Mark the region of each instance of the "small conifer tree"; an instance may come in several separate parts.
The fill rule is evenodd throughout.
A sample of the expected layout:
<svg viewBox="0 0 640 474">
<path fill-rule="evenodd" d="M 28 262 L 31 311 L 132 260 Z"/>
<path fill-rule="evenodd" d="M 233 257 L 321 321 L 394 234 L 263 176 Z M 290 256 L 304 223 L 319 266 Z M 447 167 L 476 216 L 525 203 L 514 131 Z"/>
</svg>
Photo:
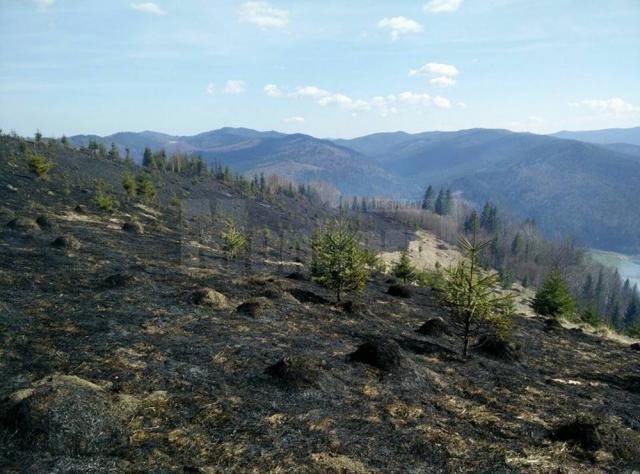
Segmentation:
<svg viewBox="0 0 640 474">
<path fill-rule="evenodd" d="M 344 291 L 357 291 L 362 289 L 369 275 L 366 266 L 367 257 L 363 247 L 359 243 L 357 233 L 341 218 L 329 224 L 325 230 L 315 232 L 311 243 L 312 251 L 311 272 L 314 279 L 323 285 L 336 291 L 336 297 L 339 302 Z"/>
<path fill-rule="evenodd" d="M 513 299 L 510 294 L 501 295 L 495 291 L 500 287 L 500 276 L 495 273 L 483 274 L 480 269 L 479 258 L 480 254 L 492 241 L 478 242 L 477 237 L 478 219 L 474 217 L 471 241 L 464 237 L 460 237 L 460 244 L 466 258 L 452 268 L 446 270 L 440 298 L 443 305 L 448 308 L 453 317 L 453 323 L 461 329 L 462 354 L 466 359 L 471 339 L 482 325 L 488 325 L 495 331 L 497 336 L 504 339 L 508 336 L 512 322 L 513 308 Z"/>
<path fill-rule="evenodd" d="M 403 283 L 406 284 L 414 280 L 416 276 L 416 269 L 412 264 L 407 252 L 403 251 L 401 254 L 400 259 L 394 266 L 392 270 L 395 277 L 402 279 Z"/>
<path fill-rule="evenodd" d="M 234 258 L 241 254 L 247 244 L 247 239 L 240 230 L 234 220 L 230 218 L 226 218 L 224 221 L 224 227 L 220 234 L 223 244 L 222 248 L 230 257 Z"/>
<path fill-rule="evenodd" d="M 572 316 L 575 313 L 576 305 L 570 291 L 558 268 L 552 270 L 537 292 L 531 305 L 535 312 L 545 316 L 562 317 Z"/>
</svg>

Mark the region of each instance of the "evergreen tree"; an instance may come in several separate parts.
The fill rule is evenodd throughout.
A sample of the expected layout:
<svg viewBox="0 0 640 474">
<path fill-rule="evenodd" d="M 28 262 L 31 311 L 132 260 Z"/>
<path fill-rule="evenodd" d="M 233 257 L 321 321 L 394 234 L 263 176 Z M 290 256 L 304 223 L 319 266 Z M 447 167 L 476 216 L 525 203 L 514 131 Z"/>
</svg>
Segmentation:
<svg viewBox="0 0 640 474">
<path fill-rule="evenodd" d="M 150 175 L 146 172 L 142 172 L 137 175 L 136 181 L 136 185 L 137 193 L 146 203 L 150 203 L 156 196 L 156 190 Z"/>
<path fill-rule="evenodd" d="M 415 268 L 412 264 L 407 252 L 403 251 L 398 262 L 394 266 L 392 270 L 395 277 L 402 279 L 403 283 L 405 284 L 414 280 L 417 273 Z"/>
<path fill-rule="evenodd" d="M 638 295 L 637 284 L 634 287 L 632 299 L 627 308 L 624 315 L 624 324 L 625 328 L 631 328 L 640 323 L 640 298 Z"/>
<path fill-rule="evenodd" d="M 224 222 L 224 229 L 221 231 L 220 236 L 223 241 L 223 245 L 222 249 L 230 256 L 234 258 L 239 255 L 244 251 L 247 244 L 247 238 L 242 233 L 233 219 L 227 218 Z"/>
<path fill-rule="evenodd" d="M 109 159 L 116 161 L 120 161 L 120 154 L 118 149 L 115 144 L 112 141 L 111 145 L 110 150 L 108 154 Z"/>
<path fill-rule="evenodd" d="M 559 269 L 555 268 L 550 273 L 542 285 L 538 290 L 532 303 L 532 307 L 537 314 L 556 317 L 567 317 L 575 314 L 576 306 L 574 300 L 566 283 L 562 277 Z"/>
<path fill-rule="evenodd" d="M 428 210 L 434 213 L 435 209 L 436 197 L 433 187 L 429 185 L 425 193 L 424 198 L 422 202 L 422 209 Z"/>
<path fill-rule="evenodd" d="M 517 232 L 512 242 L 511 247 L 511 252 L 512 256 L 518 256 L 522 253 L 524 246 L 522 235 L 520 232 Z"/>
<path fill-rule="evenodd" d="M 594 327 L 600 325 L 601 321 L 599 314 L 598 316 L 597 310 L 593 304 L 589 304 L 581 314 L 581 319 Z"/>
<path fill-rule="evenodd" d="M 439 215 L 444 215 L 445 209 L 445 204 L 444 202 L 445 198 L 445 194 L 443 189 L 441 187 L 438 194 L 435 202 L 434 207 L 435 212 Z"/>
<path fill-rule="evenodd" d="M 145 147 L 144 151 L 143 156 L 142 166 L 147 167 L 152 167 L 153 165 L 153 154 L 150 148 L 146 147 Z"/>
<path fill-rule="evenodd" d="M 456 266 L 446 271 L 442 292 L 440 298 L 444 306 L 448 308 L 453 317 L 453 322 L 460 328 L 462 345 L 462 354 L 466 359 L 471 339 L 482 325 L 490 325 L 500 338 L 507 338 L 512 321 L 513 309 L 513 299 L 511 295 L 499 295 L 496 291 L 500 283 L 498 275 L 494 273 L 486 275 L 482 274 L 479 268 L 478 258 L 481 251 L 489 245 L 491 241 L 477 242 L 477 220 L 474 220 L 471 241 L 461 236 L 460 243 L 466 258 Z"/>
<path fill-rule="evenodd" d="M 129 197 L 134 198 L 137 193 L 137 186 L 135 178 L 127 171 L 124 171 L 122 178 L 122 185 L 125 190 L 129 196 Z"/>
<path fill-rule="evenodd" d="M 443 215 L 451 215 L 453 212 L 453 205 L 454 205 L 452 193 L 450 189 L 447 189 L 444 196 L 443 201 Z"/>
<path fill-rule="evenodd" d="M 356 291 L 362 289 L 368 277 L 368 272 L 366 268 L 366 253 L 358 241 L 358 234 L 343 220 L 342 215 L 337 221 L 333 222 L 323 231 L 314 232 L 311 243 L 312 251 L 311 272 L 314 279 L 323 285 L 336 291 L 336 297 L 339 302 L 344 291 Z"/>
</svg>

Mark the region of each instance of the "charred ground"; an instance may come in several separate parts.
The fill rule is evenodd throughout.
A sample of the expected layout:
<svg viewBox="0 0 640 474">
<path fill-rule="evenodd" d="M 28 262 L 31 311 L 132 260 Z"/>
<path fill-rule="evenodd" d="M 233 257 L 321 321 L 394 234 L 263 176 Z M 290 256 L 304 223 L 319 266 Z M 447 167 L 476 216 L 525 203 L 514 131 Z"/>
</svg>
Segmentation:
<svg viewBox="0 0 640 474">
<path fill-rule="evenodd" d="M 250 263 L 226 258 L 217 240 L 200 238 L 201 215 L 168 203 L 175 192 L 185 199 L 237 203 L 263 225 L 309 232 L 315 220 L 330 216 L 330 212 L 298 197 L 248 198 L 232 187 L 209 177 L 197 181 L 177 175 L 155 174 L 159 203 L 145 207 L 117 193 L 122 205 L 112 213 L 97 210 L 91 200 L 95 178 L 104 180 L 117 190 L 125 165 L 66 150 L 49 153 L 55 165 L 47 182 L 33 176 L 21 160 L 16 139 L 3 138 L 0 163 L 1 228 L 0 233 L 0 399 L 0 459 L 8 472 L 622 472 L 640 468 L 640 353 L 626 344 L 522 315 L 518 315 L 508 356 L 484 342 L 466 363 L 457 358 L 458 340 L 450 330 L 416 332 L 430 318 L 448 318 L 430 289 L 412 288 L 408 299 L 389 295 L 387 276 L 374 276 L 349 304 L 336 305 L 332 294 L 305 278 L 307 270 L 289 244 L 281 253 L 275 240 L 255 253 Z M 372 226 L 399 227 L 399 223 L 377 220 Z M 122 230 L 125 222 L 138 222 L 138 230 Z"/>
</svg>

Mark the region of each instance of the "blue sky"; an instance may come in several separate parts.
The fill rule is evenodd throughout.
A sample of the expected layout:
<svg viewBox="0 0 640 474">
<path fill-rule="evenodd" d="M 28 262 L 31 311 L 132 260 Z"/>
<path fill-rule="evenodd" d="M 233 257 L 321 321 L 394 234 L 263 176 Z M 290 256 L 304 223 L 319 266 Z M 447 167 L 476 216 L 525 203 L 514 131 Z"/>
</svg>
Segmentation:
<svg viewBox="0 0 640 474">
<path fill-rule="evenodd" d="M 350 137 L 380 131 L 450 130 L 475 127 L 496 127 L 545 133 L 560 130 L 640 126 L 640 0 L 556 0 L 280 1 L 251 1 L 159 0 L 155 2 L 110 0 L 0 0 L 0 128 L 30 135 L 37 127 L 47 135 L 153 130 L 174 134 L 191 134 L 225 126 L 307 133 L 323 137 Z"/>
</svg>

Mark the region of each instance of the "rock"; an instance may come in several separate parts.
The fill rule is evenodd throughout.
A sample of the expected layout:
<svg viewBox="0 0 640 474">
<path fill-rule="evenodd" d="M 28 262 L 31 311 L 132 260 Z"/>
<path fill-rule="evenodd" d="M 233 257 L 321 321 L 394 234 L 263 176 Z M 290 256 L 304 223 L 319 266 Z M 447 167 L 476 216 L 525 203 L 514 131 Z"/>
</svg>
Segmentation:
<svg viewBox="0 0 640 474">
<path fill-rule="evenodd" d="M 14 193 L 18 191 L 18 188 L 11 185 L 12 184 L 7 184 L 7 188 L 9 191 L 14 192 Z"/>
<path fill-rule="evenodd" d="M 86 206 L 79 204 L 75 206 L 74 211 L 79 214 L 87 214 L 87 210 Z"/>
<path fill-rule="evenodd" d="M 365 363 L 384 371 L 392 371 L 401 367 L 404 361 L 404 357 L 398 344 L 392 339 L 378 337 L 374 337 L 359 346 L 356 351 L 349 356 L 349 361 Z"/>
<path fill-rule="evenodd" d="M 560 330 L 564 329 L 560 322 L 555 318 L 546 318 L 544 324 L 545 322 L 544 330 L 547 332 Z"/>
<path fill-rule="evenodd" d="M 195 291 L 191 294 L 190 299 L 193 304 L 210 307 L 215 309 L 222 310 L 228 308 L 229 305 L 226 296 L 210 288 L 203 288 Z"/>
<path fill-rule="evenodd" d="M 72 236 L 58 236 L 50 245 L 55 248 L 78 250 L 81 246 L 80 242 Z"/>
<path fill-rule="evenodd" d="M 516 344 L 504 340 L 494 335 L 490 334 L 480 336 L 476 345 L 475 348 L 482 353 L 491 357 L 505 361 L 512 362 L 516 361 L 520 359 L 520 349 Z"/>
<path fill-rule="evenodd" d="M 103 286 L 106 288 L 122 288 L 131 286 L 135 283 L 136 279 L 132 274 L 124 273 L 116 273 L 111 275 L 103 280 Z"/>
<path fill-rule="evenodd" d="M 291 273 L 286 277 L 286 278 L 297 281 L 309 281 L 310 279 L 308 276 L 301 272 L 295 271 Z"/>
<path fill-rule="evenodd" d="M 11 429 L 27 448 L 38 447 L 59 455 L 67 455 L 108 453 L 122 446 L 126 440 L 123 430 L 124 422 L 121 407 L 100 387 L 79 377 L 63 375 L 53 375 L 33 383 L 30 388 L 19 390 L 3 401 L 0 407 L 0 423 Z"/>
<path fill-rule="evenodd" d="M 636 351 L 640 351 L 640 343 L 634 343 L 629 346 L 630 349 Z"/>
<path fill-rule="evenodd" d="M 597 451 L 603 451 L 610 453 L 617 459 L 634 462 L 638 462 L 640 458 L 640 434 L 628 428 L 594 415 L 582 414 L 573 419 L 561 424 L 552 431 L 549 437 L 554 440 L 568 442 L 597 457 Z"/>
<path fill-rule="evenodd" d="M 387 293 L 392 296 L 404 298 L 410 298 L 412 295 L 412 291 L 407 287 L 402 285 L 396 284 L 392 284 L 388 289 Z"/>
<path fill-rule="evenodd" d="M 294 288 L 289 290 L 289 293 L 297 300 L 302 303 L 325 304 L 330 303 L 327 299 L 311 291 L 299 288 Z"/>
<path fill-rule="evenodd" d="M 451 331 L 448 325 L 443 318 L 439 317 L 435 317 L 428 320 L 421 326 L 415 331 L 423 335 L 433 336 L 450 335 Z"/>
<path fill-rule="evenodd" d="M 264 313 L 273 307 L 273 303 L 268 299 L 264 297 L 254 297 L 245 302 L 241 304 L 236 308 L 236 312 L 254 317 L 262 316 Z"/>
<path fill-rule="evenodd" d="M 8 228 L 18 232 L 28 232 L 39 231 L 40 229 L 37 223 L 33 219 L 22 217 L 17 217 L 10 221 L 7 225 Z"/>
<path fill-rule="evenodd" d="M 53 223 L 51 221 L 48 217 L 44 215 L 41 215 L 37 217 L 36 222 L 39 227 L 44 230 L 47 230 L 52 228 L 53 227 Z"/>
<path fill-rule="evenodd" d="M 312 388 L 322 388 L 324 382 L 326 378 L 324 372 L 327 363 L 323 360 L 307 357 L 288 356 L 265 369 L 265 373 L 290 388 L 298 390 Z"/>
<path fill-rule="evenodd" d="M 142 234 L 144 230 L 142 224 L 139 223 L 134 221 L 128 221 L 130 222 L 125 222 L 122 227 L 122 230 L 128 232 L 135 234 Z"/>
</svg>

